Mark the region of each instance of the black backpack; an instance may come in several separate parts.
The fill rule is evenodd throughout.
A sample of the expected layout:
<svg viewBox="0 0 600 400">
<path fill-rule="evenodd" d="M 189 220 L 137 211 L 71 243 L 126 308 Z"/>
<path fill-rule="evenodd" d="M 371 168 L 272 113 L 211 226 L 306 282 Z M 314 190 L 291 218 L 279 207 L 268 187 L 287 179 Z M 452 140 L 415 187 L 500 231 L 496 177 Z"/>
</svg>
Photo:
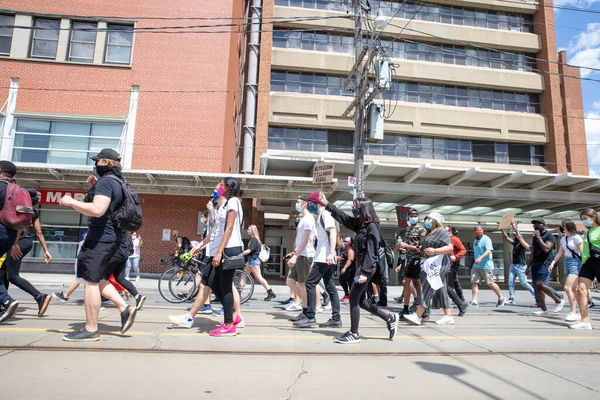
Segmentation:
<svg viewBox="0 0 600 400">
<path fill-rule="evenodd" d="M 114 175 L 107 175 L 107 177 L 117 180 L 121 185 L 123 193 L 123 200 L 122 204 L 111 216 L 112 219 L 116 226 L 122 230 L 131 232 L 139 230 L 143 223 L 142 203 L 143 202 L 125 179 L 121 179 Z"/>
</svg>

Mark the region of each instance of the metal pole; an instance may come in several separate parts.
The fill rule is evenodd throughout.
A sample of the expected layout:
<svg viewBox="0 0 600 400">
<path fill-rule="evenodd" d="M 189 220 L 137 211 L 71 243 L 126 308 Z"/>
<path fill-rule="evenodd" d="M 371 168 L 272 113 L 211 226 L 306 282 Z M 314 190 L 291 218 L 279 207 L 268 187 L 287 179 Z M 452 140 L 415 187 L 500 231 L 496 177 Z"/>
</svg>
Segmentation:
<svg viewBox="0 0 600 400">
<path fill-rule="evenodd" d="M 254 169 L 253 166 L 254 159 L 256 120 L 257 91 L 258 71 L 258 67 L 260 47 L 260 23 L 262 15 L 261 4 L 263 0 L 252 0 L 251 11 L 251 20 L 249 41 L 248 45 L 249 49 L 246 89 L 246 107 L 243 128 L 244 133 L 243 156 L 243 165 L 242 172 L 252 174 Z"/>
<path fill-rule="evenodd" d="M 364 197 L 363 185 L 364 177 L 364 128 L 365 100 L 362 94 L 363 78 L 363 61 L 356 67 L 354 91 L 357 98 L 355 112 L 354 154 L 354 175 L 356 179 L 356 188 L 354 192 L 354 198 L 360 197 Z M 355 46 L 355 62 L 358 62 L 363 49 L 362 32 L 361 10 L 360 0 L 354 0 L 355 32 L 354 38 Z"/>
</svg>

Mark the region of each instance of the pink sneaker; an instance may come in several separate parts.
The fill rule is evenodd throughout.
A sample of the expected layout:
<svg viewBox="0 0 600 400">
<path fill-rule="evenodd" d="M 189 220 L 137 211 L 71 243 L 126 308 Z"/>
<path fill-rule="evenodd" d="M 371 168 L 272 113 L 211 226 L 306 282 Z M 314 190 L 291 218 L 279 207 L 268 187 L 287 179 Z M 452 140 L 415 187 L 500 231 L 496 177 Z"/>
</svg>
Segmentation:
<svg viewBox="0 0 600 400">
<path fill-rule="evenodd" d="M 344 296 L 342 299 L 343 302 L 349 302 L 349 296 Z"/>
<path fill-rule="evenodd" d="M 229 329 L 225 324 L 221 324 L 220 327 L 209 332 L 210 336 L 220 337 L 227 336 L 236 336 L 237 334 L 235 325 L 232 325 Z"/>
<path fill-rule="evenodd" d="M 233 327 L 234 326 L 237 328 L 244 328 L 245 326 L 245 322 L 242 316 L 238 314 L 235 319 L 233 323 Z"/>
</svg>

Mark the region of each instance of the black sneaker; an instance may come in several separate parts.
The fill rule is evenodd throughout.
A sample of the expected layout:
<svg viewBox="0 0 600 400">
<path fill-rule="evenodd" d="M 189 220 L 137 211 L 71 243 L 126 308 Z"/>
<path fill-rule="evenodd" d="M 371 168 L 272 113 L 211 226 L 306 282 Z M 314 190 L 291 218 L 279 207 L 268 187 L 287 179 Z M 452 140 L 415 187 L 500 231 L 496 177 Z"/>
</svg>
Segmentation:
<svg viewBox="0 0 600 400">
<path fill-rule="evenodd" d="M 136 302 L 136 308 L 138 311 L 142 309 L 147 298 L 148 297 L 138 294 L 139 295 L 135 298 Z"/>
<path fill-rule="evenodd" d="M 38 313 L 38 317 L 42 317 L 45 313 L 52 298 L 52 297 L 46 294 L 42 294 L 38 301 L 38 309 L 39 309 Z"/>
<path fill-rule="evenodd" d="M 316 322 L 315 318 L 309 318 L 305 316 L 302 319 L 294 323 L 293 326 L 297 328 L 312 328 L 316 323 Z"/>
<path fill-rule="evenodd" d="M 121 314 L 122 327 L 121 328 L 121 334 L 125 334 L 130 328 L 132 326 L 136 316 L 137 310 L 135 306 L 128 306 Z"/>
<path fill-rule="evenodd" d="M 289 318 L 288 320 L 291 322 L 297 322 L 304 318 L 304 314 L 302 310 L 297 316 Z"/>
<path fill-rule="evenodd" d="M 334 342 L 342 344 L 349 344 L 360 343 L 361 341 L 360 335 L 358 333 L 354 333 L 350 331 L 348 331 L 341 336 L 334 338 Z"/>
<path fill-rule="evenodd" d="M 288 298 L 289 299 L 283 301 L 279 301 L 279 304 L 283 305 L 292 302 L 290 301 L 294 301 L 294 299 L 295 298 L 292 297 Z"/>
<path fill-rule="evenodd" d="M 463 301 L 459 307 L 459 309 L 460 311 L 458 315 L 460 316 L 464 316 L 467 311 L 468 307 L 468 303 L 465 301 Z"/>
<path fill-rule="evenodd" d="M 401 297 L 395 297 L 394 299 L 397 303 L 401 304 L 405 301 L 404 300 L 403 296 L 399 296 Z"/>
<path fill-rule="evenodd" d="M 53 293 L 52 294 L 52 298 L 59 301 L 64 302 L 68 302 L 69 298 L 64 296 L 64 292 L 55 292 Z"/>
<path fill-rule="evenodd" d="M 92 332 L 88 332 L 84 327 L 80 331 L 76 331 L 69 334 L 63 336 L 63 341 L 72 342 L 86 342 L 99 341 L 100 337 L 99 330 Z"/>
<path fill-rule="evenodd" d="M 18 304 L 18 302 L 11 298 L 4 303 L 0 305 L 0 322 L 3 322 L 13 317 L 17 310 Z"/>
<path fill-rule="evenodd" d="M 276 298 L 276 294 L 272 291 L 270 291 L 267 296 L 264 300 L 265 301 L 271 301 L 271 300 Z"/>
<path fill-rule="evenodd" d="M 331 318 L 325 323 L 317 324 L 322 328 L 330 327 L 333 328 L 341 328 L 342 326 L 342 321 L 340 320 L 336 320 L 332 318 Z"/>
<path fill-rule="evenodd" d="M 588 300 L 588 307 L 591 308 L 595 307 L 596 306 L 594 302 L 590 300 L 589 302 Z"/>
<path fill-rule="evenodd" d="M 323 300 L 322 304 L 321 304 L 323 308 L 327 307 L 330 303 L 330 297 L 328 293 L 324 291 L 322 294 Z"/>
<path fill-rule="evenodd" d="M 387 327 L 389 331 L 389 340 L 393 340 L 396 335 L 397 331 L 398 315 L 396 314 L 391 314 L 389 319 L 387 322 Z"/>
</svg>

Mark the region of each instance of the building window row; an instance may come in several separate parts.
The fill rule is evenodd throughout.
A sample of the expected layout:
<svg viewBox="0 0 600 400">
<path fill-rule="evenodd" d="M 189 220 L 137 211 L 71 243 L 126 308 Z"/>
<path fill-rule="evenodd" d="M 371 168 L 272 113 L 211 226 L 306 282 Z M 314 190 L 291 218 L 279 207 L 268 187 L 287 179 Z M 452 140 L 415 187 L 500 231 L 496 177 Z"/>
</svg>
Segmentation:
<svg viewBox="0 0 600 400">
<path fill-rule="evenodd" d="M 439 85 L 424 83 L 400 81 L 394 81 L 389 91 L 378 97 L 384 99 L 417 103 L 437 104 L 463 107 L 534 113 L 540 113 L 539 95 L 495 90 L 476 89 L 450 85 Z M 352 82 L 347 87 L 343 87 L 346 78 L 342 76 L 327 75 L 308 73 L 271 71 L 271 92 L 291 92 L 309 94 L 344 96 L 354 96 L 354 92 Z"/>
<path fill-rule="evenodd" d="M 373 15 L 380 9 L 382 15 L 389 17 L 395 16 L 396 18 L 411 19 L 477 27 L 522 32 L 534 32 L 533 25 L 533 17 L 529 15 L 482 9 L 438 4 L 412 1 L 408 2 L 371 0 L 370 4 Z M 345 12 L 352 12 L 350 3 L 346 6 L 343 0 L 275 0 L 275 5 L 320 9 Z"/>
<path fill-rule="evenodd" d="M 393 58 L 437 62 L 448 64 L 473 66 L 520 71 L 532 71 L 536 69 L 536 60 L 523 53 L 514 53 L 480 49 L 473 49 L 462 46 L 408 42 L 400 39 L 393 42 L 389 40 L 381 40 L 381 45 L 387 49 L 387 54 Z M 308 50 L 354 54 L 353 37 L 316 31 L 312 32 L 303 32 L 284 30 L 275 30 L 273 34 L 273 46 L 281 48 L 291 48 Z M 365 37 L 365 45 L 368 45 L 368 39 Z"/>
<path fill-rule="evenodd" d="M 18 118 L 16 124 L 12 160 L 20 162 L 89 165 L 93 164 L 89 157 L 104 148 L 119 148 L 124 123 L 99 123 L 55 121 Z"/>
<path fill-rule="evenodd" d="M 70 21 L 70 28 L 66 30 L 61 29 L 61 19 L 33 18 L 29 48 L 26 56 L 31 58 L 88 63 L 94 63 L 96 46 L 105 46 L 102 62 L 108 64 L 117 64 L 130 65 L 133 42 L 133 25 L 107 24 L 106 28 L 100 27 L 98 22 L 84 21 Z M 14 29 L 10 28 L 0 28 L 0 55 L 10 56 Z M 68 36 L 68 50 L 66 55 L 59 55 L 59 40 L 63 34 Z M 0 15 L 0 25 L 15 25 L 15 15 Z M 100 43 L 98 32 L 106 32 L 106 40 Z M 17 45 L 24 45 L 18 42 Z"/>
<path fill-rule="evenodd" d="M 545 165 L 544 146 L 525 144 L 436 138 L 386 134 L 383 141 L 377 144 L 371 143 L 366 144 L 365 154 L 377 156 L 475 162 L 526 165 Z M 268 133 L 268 149 L 315 152 L 353 153 L 353 132 L 347 131 L 276 127 L 270 126 Z"/>
</svg>

